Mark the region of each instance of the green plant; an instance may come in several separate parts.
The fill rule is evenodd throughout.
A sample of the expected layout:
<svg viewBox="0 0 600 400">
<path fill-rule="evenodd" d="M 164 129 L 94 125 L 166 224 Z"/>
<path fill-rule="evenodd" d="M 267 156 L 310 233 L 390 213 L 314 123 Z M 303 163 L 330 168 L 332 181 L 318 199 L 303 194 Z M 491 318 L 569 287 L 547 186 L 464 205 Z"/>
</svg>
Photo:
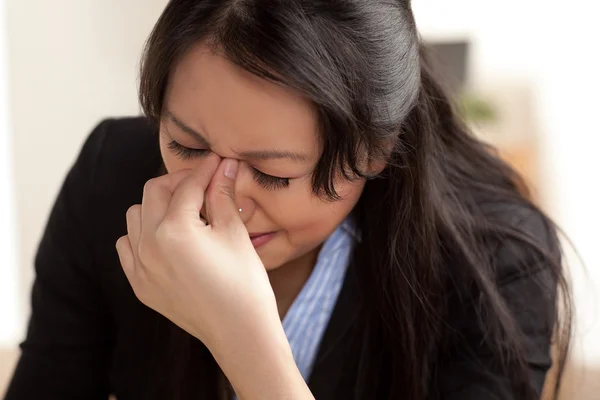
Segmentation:
<svg viewBox="0 0 600 400">
<path fill-rule="evenodd" d="M 498 119 L 498 115 L 496 108 L 487 100 L 479 96 L 472 93 L 466 93 L 459 97 L 459 111 L 466 121 L 475 122 L 492 122 Z"/>
</svg>

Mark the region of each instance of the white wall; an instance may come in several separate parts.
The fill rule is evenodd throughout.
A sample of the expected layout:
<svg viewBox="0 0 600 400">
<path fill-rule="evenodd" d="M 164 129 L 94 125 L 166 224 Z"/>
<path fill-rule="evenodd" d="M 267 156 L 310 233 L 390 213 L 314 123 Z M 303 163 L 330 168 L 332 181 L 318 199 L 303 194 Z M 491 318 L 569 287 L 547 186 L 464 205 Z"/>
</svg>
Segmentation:
<svg viewBox="0 0 600 400">
<path fill-rule="evenodd" d="M 573 242 L 585 265 L 581 265 L 573 253 L 569 253 L 575 292 L 575 305 L 577 309 L 577 323 L 576 356 L 596 365 L 600 365 L 600 259 L 600 177 L 600 125 L 598 121 L 598 113 L 600 109 L 600 54 L 597 50 L 600 28 L 597 18 L 600 13 L 598 3 L 582 0 L 569 3 L 568 7 L 554 7 L 551 14 L 543 21 L 547 35 L 540 35 L 540 61 L 537 66 L 538 98 L 538 111 L 547 136 L 545 142 L 548 179 L 556 183 L 550 188 L 549 197 L 554 199 L 553 209 L 559 222 Z M 564 21 L 567 25 L 561 27 L 556 21 Z"/>
<path fill-rule="evenodd" d="M 29 310 L 29 293 L 33 271 L 32 264 L 36 248 L 51 205 L 67 170 L 73 161 L 85 137 L 99 120 L 107 116 L 134 115 L 139 113 L 136 90 L 138 60 L 144 42 L 167 0 L 5 0 L 7 7 L 10 92 L 13 169 L 16 186 L 17 219 L 19 243 L 18 270 L 20 280 L 16 288 L 10 285 L 15 279 L 8 279 L 0 295 L 3 304 L 16 305 L 20 319 L 16 337 L 21 337 Z M 4 271 L 0 278 L 15 276 L 17 270 Z M 2 315 L 14 315 L 16 309 L 2 310 Z M 14 298 L 17 288 L 19 296 L 11 301 L 7 297 Z M 3 235 L 14 234 L 14 228 Z"/>
<path fill-rule="evenodd" d="M 12 167 L 9 114 L 8 89 L 7 53 L 6 21 L 4 1 L 0 0 L 0 256 L 0 315 L 2 319 L 0 326 L 0 346 L 13 342 L 19 325 L 18 310 L 16 306 L 16 301 L 18 294 L 18 287 L 14 284 L 18 279 L 16 255 L 17 251 L 16 246 L 14 208 L 14 193 Z"/>
<path fill-rule="evenodd" d="M 549 211 L 574 243 L 585 264 L 585 270 L 571 253 L 568 260 L 572 271 L 578 320 L 574 356 L 588 363 L 600 365 L 600 295 L 596 294 L 600 286 L 600 195 L 598 175 L 600 171 L 600 126 L 598 119 L 600 108 L 600 54 L 599 50 L 600 28 L 597 17 L 600 13 L 598 3 L 585 0 L 575 0 L 568 3 L 544 0 L 506 0 L 499 2 L 472 0 L 414 0 L 413 4 L 418 26 L 426 38 L 473 37 L 474 43 L 471 63 L 474 87 L 483 87 L 504 81 L 522 82 L 530 85 L 534 95 L 532 111 L 538 125 L 543 164 L 541 193 Z"/>
</svg>

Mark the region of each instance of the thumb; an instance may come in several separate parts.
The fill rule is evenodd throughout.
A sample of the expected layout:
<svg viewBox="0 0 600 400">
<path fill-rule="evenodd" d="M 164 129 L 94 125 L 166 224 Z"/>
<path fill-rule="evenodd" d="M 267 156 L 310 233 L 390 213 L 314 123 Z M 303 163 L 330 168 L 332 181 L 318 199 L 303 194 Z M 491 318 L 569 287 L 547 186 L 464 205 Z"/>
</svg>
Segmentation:
<svg viewBox="0 0 600 400">
<path fill-rule="evenodd" d="M 224 159 L 220 164 L 211 181 L 206 194 L 206 208 L 210 224 L 217 229 L 227 230 L 231 229 L 234 230 L 243 225 L 235 199 L 235 185 L 239 164 L 238 160 L 232 159 Z"/>
</svg>

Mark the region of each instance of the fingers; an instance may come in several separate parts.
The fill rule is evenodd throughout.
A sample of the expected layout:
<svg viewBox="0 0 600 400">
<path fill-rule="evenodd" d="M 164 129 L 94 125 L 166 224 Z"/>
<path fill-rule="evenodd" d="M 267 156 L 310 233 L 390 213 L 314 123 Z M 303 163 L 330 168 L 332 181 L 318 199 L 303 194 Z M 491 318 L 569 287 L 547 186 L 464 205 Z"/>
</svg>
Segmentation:
<svg viewBox="0 0 600 400">
<path fill-rule="evenodd" d="M 196 221 L 200 221 L 200 213 L 204 200 L 204 194 L 219 164 L 220 160 L 218 156 L 211 154 L 205 162 L 199 167 L 195 169 L 186 177 L 182 180 L 175 190 L 171 199 L 165 218 L 189 218 Z"/>
<path fill-rule="evenodd" d="M 211 181 L 206 196 L 206 208 L 211 225 L 216 229 L 236 229 L 243 224 L 240 217 L 238 208 L 235 201 L 235 181 L 238 169 L 238 161 L 233 159 L 224 159 L 220 164 Z"/>
<path fill-rule="evenodd" d="M 142 229 L 141 210 L 141 205 L 137 204 L 129 208 L 126 214 L 127 228 L 130 244 L 135 256 L 138 247 Z"/>
<path fill-rule="evenodd" d="M 149 180 L 144 187 L 144 191 L 141 209 L 142 229 L 145 234 L 150 234 L 156 231 L 158 227 L 163 221 L 166 214 L 174 192 L 177 187 L 191 172 L 191 170 L 184 170 Z"/>
<path fill-rule="evenodd" d="M 116 247 L 121 265 L 129 281 L 130 281 L 135 273 L 135 259 L 129 238 L 127 235 L 120 237 L 116 244 Z"/>
</svg>

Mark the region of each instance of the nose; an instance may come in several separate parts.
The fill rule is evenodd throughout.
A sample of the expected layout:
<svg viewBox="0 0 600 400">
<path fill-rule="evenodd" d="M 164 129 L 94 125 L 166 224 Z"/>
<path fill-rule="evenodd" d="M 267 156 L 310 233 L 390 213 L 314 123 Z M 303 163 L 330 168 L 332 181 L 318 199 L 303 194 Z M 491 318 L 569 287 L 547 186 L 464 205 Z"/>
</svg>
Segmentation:
<svg viewBox="0 0 600 400">
<path fill-rule="evenodd" d="M 252 195 L 253 193 L 253 179 L 245 163 L 241 162 L 237 178 L 235 184 L 235 194 L 236 204 L 242 220 L 246 225 L 251 220 L 257 209 L 257 205 Z"/>
<path fill-rule="evenodd" d="M 238 211 L 242 221 L 245 225 L 251 220 L 254 214 L 257 207 L 255 202 L 250 195 L 244 188 L 245 184 L 239 183 L 243 180 L 238 176 L 236 181 L 234 190 L 235 202 Z M 207 206 L 208 205 L 204 204 L 203 205 L 200 212 L 200 217 L 204 219 L 204 221 L 210 224 L 210 219 L 208 215 Z"/>
<path fill-rule="evenodd" d="M 251 220 L 256 210 L 257 206 L 252 197 L 252 179 L 251 175 L 247 174 L 246 168 L 242 168 L 243 163 L 240 163 L 240 166 L 236 180 L 234 189 L 235 203 L 241 218 L 245 225 Z M 210 220 L 207 215 L 206 205 L 203 205 L 200 213 L 202 218 L 210 224 Z"/>
<path fill-rule="evenodd" d="M 250 221 L 256 209 L 256 205 L 254 201 L 250 197 L 239 194 L 236 189 L 235 199 L 235 203 L 238 210 L 241 218 L 244 224 Z M 206 205 L 203 205 L 200 214 L 205 221 L 210 221 L 207 217 Z"/>
<path fill-rule="evenodd" d="M 245 225 L 247 223 L 251 220 L 256 208 L 255 202 L 250 198 L 245 196 L 241 196 L 236 193 L 236 204 L 240 213 L 240 216 Z"/>
</svg>

